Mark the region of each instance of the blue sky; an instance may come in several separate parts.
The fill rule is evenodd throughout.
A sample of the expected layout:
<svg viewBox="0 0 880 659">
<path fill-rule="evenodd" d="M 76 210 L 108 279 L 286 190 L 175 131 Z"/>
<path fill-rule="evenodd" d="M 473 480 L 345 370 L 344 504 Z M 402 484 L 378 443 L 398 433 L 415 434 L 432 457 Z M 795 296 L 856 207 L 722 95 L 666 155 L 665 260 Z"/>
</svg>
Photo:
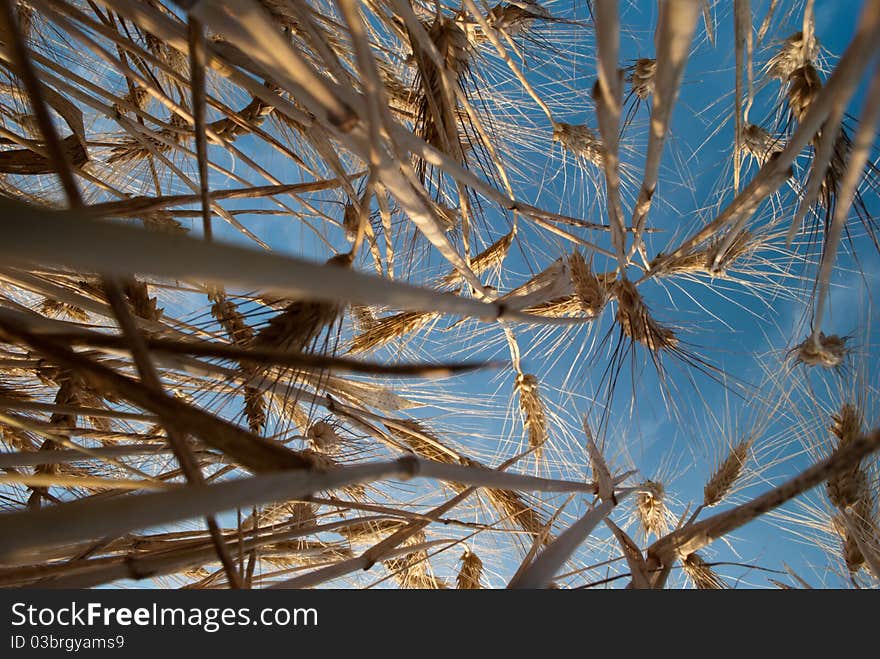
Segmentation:
<svg viewBox="0 0 880 659">
<path fill-rule="evenodd" d="M 637 479 L 662 479 L 670 494 L 670 508 L 676 516 L 701 499 L 703 483 L 730 440 L 763 421 L 784 390 L 802 403 L 804 385 L 836 388 L 839 376 L 786 366 L 786 353 L 808 333 L 804 315 L 815 264 L 795 257 L 792 274 L 762 292 L 735 282 L 680 281 L 646 284 L 641 290 L 656 319 L 675 328 L 686 348 L 725 373 L 727 387 L 666 355 L 667 380 L 663 383 L 642 347 L 625 361 L 601 438 L 616 469 L 637 468 Z M 715 2 L 716 45 L 706 41 L 702 21 L 673 119 L 649 226 L 661 230 L 648 238 L 650 257 L 704 223 L 733 198 L 730 158 L 733 130 L 734 60 L 732 2 Z M 567 329 L 515 328 L 523 354 L 523 370 L 538 375 L 548 411 L 556 417 L 545 462 L 523 461 L 523 471 L 570 478 L 589 474 L 580 423 L 585 414 L 597 425 L 607 398 L 602 375 L 618 336 L 610 307 L 597 323 Z M 512 172 L 516 196 L 545 209 L 606 223 L 601 172 L 591 165 L 579 165 L 551 141 L 547 119 L 496 59 L 481 63 L 487 106 L 495 112 L 499 132 L 516 123 L 502 148 Z M 513 374 L 510 368 L 431 383 L 412 381 L 390 385 L 425 404 L 411 414 L 430 421 L 466 452 L 493 464 L 520 451 L 524 441 L 513 388 Z M 557 120 L 597 127 L 589 91 L 595 76 L 593 30 L 560 23 L 539 28 L 546 41 L 523 42 L 527 77 L 544 93 Z M 880 259 L 868 240 L 856 233 L 860 273 L 851 256 L 843 254 L 835 277 L 826 332 L 853 336 L 854 370 L 870 386 L 877 385 L 876 349 L 870 330 L 879 320 L 868 293 L 876 282 Z M 827 558 L 811 541 L 781 530 L 779 520 L 764 520 L 737 531 L 731 544 L 718 542 L 706 553 L 709 559 L 747 563 L 779 571 L 784 561 L 814 585 L 840 585 L 841 576 L 829 571 Z M 817 410 L 802 411 L 802 416 L 788 412 L 769 419 L 754 453 L 773 464 L 748 479 L 749 486 L 732 500 L 744 501 L 794 473 L 811 460 L 798 438 L 809 444 L 825 438 Z M 507 346 L 497 326 L 452 325 L 445 319 L 432 331 L 376 355 L 390 359 L 507 358 Z M 501 289 L 514 286 L 572 250 L 571 244 L 521 220 L 518 239 L 505 262 L 504 274 L 489 281 Z M 249 228 L 279 251 L 324 261 L 329 249 L 299 224 L 273 215 L 240 216 Z M 816 1 L 816 34 L 831 63 L 843 51 L 856 28 L 858 3 Z M 653 55 L 654 2 L 623 2 L 621 56 L 623 64 Z M 761 83 L 761 67 L 783 39 L 800 28 L 801 11 L 783 1 L 766 39 L 755 48 L 755 83 Z M 625 180 L 640 177 L 649 109 L 643 103 L 623 138 Z M 498 571 L 509 570 L 522 558 L 514 542 L 487 534 L 468 541 L 491 556 Z M 284 158 L 245 135 L 236 144 L 248 153 L 259 148 L 260 163 L 282 181 L 297 181 L 300 173 Z M 488 205 L 478 229 L 480 248 L 508 232 L 512 217 Z M 434 251 L 418 249 L 412 278 L 422 284 L 448 269 Z M 794 207 L 790 188 L 760 208 L 754 226 L 760 227 L 779 214 L 790 217 Z M 766 586 L 768 575 L 750 568 L 726 567 L 719 570 L 733 586 Z M 774 81 L 756 95 L 751 122 L 773 121 L 768 110 L 779 88 Z M 556 17 L 586 19 L 586 2 L 547 2 Z M 326 214 L 339 218 L 342 204 L 337 196 L 310 197 Z M 337 252 L 349 248 L 341 232 L 316 220 Z M 429 487 L 411 491 L 418 507 L 437 501 L 440 492 Z M 574 500 L 566 507 L 561 526 L 583 513 L 586 501 Z M 602 545 L 587 547 L 575 560 L 584 566 L 608 549 Z M 245 239 L 225 224 L 216 222 L 218 238 L 239 242 Z M 756 25 L 764 17 L 768 2 L 751 2 Z M 624 189 L 624 207 L 629 210 L 637 190 L 631 181 Z M 192 300 L 182 300 L 168 312 L 193 313 Z M 787 257 L 769 247 L 758 255 L 782 263 Z M 607 235 L 573 231 L 607 247 Z M 852 100 L 852 112 L 857 115 L 864 98 L 864 85 Z M 272 207 L 266 202 L 238 202 L 238 208 Z M 454 547 L 438 563 L 458 558 L 462 549 Z M 593 262 L 597 272 L 612 267 L 600 256 Z M 400 233 L 398 248 L 403 254 L 410 234 Z M 235 187 L 214 174 L 214 187 Z M 488 579 L 495 587 L 504 584 L 500 573 Z M 869 207 L 877 209 L 876 193 L 870 194 Z M 382 575 L 360 576 L 363 585 Z M 248 168 L 229 159 L 241 174 Z M 478 512 L 466 507 L 464 514 L 477 518 Z M 810 246 L 800 245 L 801 258 Z"/>
</svg>

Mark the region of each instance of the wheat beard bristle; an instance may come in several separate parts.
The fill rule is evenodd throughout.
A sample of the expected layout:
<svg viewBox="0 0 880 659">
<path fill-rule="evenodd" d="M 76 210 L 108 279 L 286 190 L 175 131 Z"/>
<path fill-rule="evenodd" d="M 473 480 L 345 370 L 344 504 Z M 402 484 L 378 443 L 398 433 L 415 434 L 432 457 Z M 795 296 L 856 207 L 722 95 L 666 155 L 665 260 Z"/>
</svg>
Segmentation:
<svg viewBox="0 0 880 659">
<path fill-rule="evenodd" d="M 535 452 L 536 458 L 540 459 L 542 453 L 541 448 L 547 439 L 547 422 L 543 403 L 540 397 L 537 378 L 531 374 L 517 374 L 515 388 L 519 398 L 519 404 L 524 420 L 524 426 L 528 433 L 529 445 Z"/>
<path fill-rule="evenodd" d="M 625 335 L 633 341 L 641 343 L 653 351 L 674 348 L 678 342 L 672 330 L 664 327 L 655 321 L 650 315 L 649 311 L 633 283 L 626 279 L 621 279 L 615 285 L 614 294 L 618 303 L 617 319 Z"/>
<path fill-rule="evenodd" d="M 467 545 L 464 552 L 460 558 L 461 566 L 456 581 L 457 589 L 482 589 L 483 587 L 480 582 L 483 571 L 483 564 L 481 560 Z"/>
<path fill-rule="evenodd" d="M 726 458 L 718 467 L 704 487 L 704 496 L 703 507 L 710 507 L 718 504 L 729 494 L 733 486 L 741 475 L 751 447 L 753 439 L 746 439 L 732 447 Z"/>
</svg>

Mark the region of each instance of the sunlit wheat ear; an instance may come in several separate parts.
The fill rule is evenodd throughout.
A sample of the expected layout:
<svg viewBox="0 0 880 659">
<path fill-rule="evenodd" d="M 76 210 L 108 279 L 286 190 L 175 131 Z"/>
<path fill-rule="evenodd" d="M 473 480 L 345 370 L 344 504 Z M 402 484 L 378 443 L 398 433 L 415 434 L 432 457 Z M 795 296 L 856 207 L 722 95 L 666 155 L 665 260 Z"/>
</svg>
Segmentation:
<svg viewBox="0 0 880 659">
<path fill-rule="evenodd" d="M 707 249 L 707 273 L 714 277 L 726 277 L 729 269 L 738 261 L 755 249 L 757 243 L 752 234 L 747 230 L 741 230 L 728 246 L 726 236 L 712 242 Z"/>
<path fill-rule="evenodd" d="M 161 39 L 152 34 L 147 31 L 145 38 L 147 48 L 153 55 L 162 60 L 173 70 L 184 78 L 189 78 L 189 62 L 187 56 Z M 169 84 L 176 85 L 176 80 L 163 71 L 159 72 L 160 77 L 166 80 Z"/>
<path fill-rule="evenodd" d="M 794 352 L 795 358 L 800 362 L 808 366 L 818 366 L 828 369 L 838 368 L 843 364 L 848 352 L 846 345 L 847 338 L 836 335 L 827 336 L 821 332 L 816 339 L 811 336 L 807 337 L 802 343 L 795 347 Z"/>
<path fill-rule="evenodd" d="M 603 148 L 600 137 L 585 125 L 575 125 L 562 122 L 554 122 L 552 140 L 561 144 L 562 147 L 574 155 L 581 161 L 585 163 L 590 163 L 598 167 L 602 167 L 604 162 Z"/>
<path fill-rule="evenodd" d="M 538 381 L 534 375 L 519 373 L 515 381 L 515 390 L 518 397 L 520 410 L 522 414 L 524 426 L 528 436 L 529 447 L 535 450 L 536 458 L 540 459 L 542 452 L 542 447 L 547 439 L 547 421 L 543 402 L 540 397 Z"/>
<path fill-rule="evenodd" d="M 580 299 L 575 295 L 565 295 L 526 309 L 527 312 L 534 315 L 557 318 L 565 317 L 578 316 L 582 314 L 582 305 Z"/>
<path fill-rule="evenodd" d="M 614 485 L 612 476 L 604 455 L 596 443 L 588 420 L 586 417 L 584 420 L 584 429 L 586 444 L 586 448 L 589 459 L 593 479 L 597 486 L 597 493 L 603 501 L 611 500 L 615 502 Z M 615 532 L 616 535 L 621 535 Z"/>
<path fill-rule="evenodd" d="M 240 312 L 235 304 L 230 301 L 220 289 L 214 289 L 208 292 L 208 298 L 212 303 L 210 309 L 211 314 L 223 328 L 231 341 L 237 345 L 245 345 L 252 340 L 254 333 L 253 328 L 247 324 L 244 315 Z"/>
<path fill-rule="evenodd" d="M 880 544 L 880 531 L 875 520 L 875 503 L 870 493 L 866 493 L 856 504 L 843 511 L 833 518 L 832 525 L 840 536 L 842 544 L 841 549 L 846 567 L 853 574 L 859 572 L 866 564 L 865 550 L 876 551 Z M 870 557 L 875 563 L 880 560 L 880 556 Z"/>
<path fill-rule="evenodd" d="M 32 37 L 34 27 L 35 15 L 34 9 L 24 2 L 16 2 L 14 11 L 21 34 L 25 41 L 29 41 Z"/>
<path fill-rule="evenodd" d="M 753 124 L 746 124 L 743 130 L 743 146 L 745 153 L 752 157 L 762 167 L 772 156 L 783 151 L 784 143 L 780 137 L 775 136 L 760 126 Z"/>
<path fill-rule="evenodd" d="M 697 553 L 693 553 L 682 559 L 682 567 L 684 572 L 695 588 L 703 590 L 716 590 L 729 588 L 726 584 Z"/>
<path fill-rule="evenodd" d="M 309 468 L 319 471 L 323 471 L 340 466 L 340 462 L 335 457 L 328 454 L 319 452 L 309 448 L 299 451 L 298 455 L 309 463 Z M 365 497 L 366 489 L 364 485 L 359 483 L 354 485 L 345 486 L 341 489 L 347 496 L 356 501 L 361 500 Z"/>
<path fill-rule="evenodd" d="M 0 380 L 0 397 L 21 401 L 28 401 L 33 399 L 33 395 L 25 389 Z"/>
<path fill-rule="evenodd" d="M 669 518 L 670 514 L 665 502 L 665 489 L 661 482 L 650 480 L 646 480 L 638 486 L 639 490 L 636 496 L 636 504 L 635 513 L 645 539 L 652 535 L 658 538 L 668 533 L 670 528 Z"/>
<path fill-rule="evenodd" d="M 579 251 L 575 251 L 568 257 L 568 262 L 572 284 L 575 292 L 575 296 L 582 312 L 589 316 L 598 316 L 608 301 L 609 293 L 605 277 L 596 275 Z"/>
<path fill-rule="evenodd" d="M 246 321 L 243 315 L 233 303 L 229 300 L 221 289 L 211 289 L 208 294 L 208 298 L 212 302 L 210 310 L 211 314 L 224 330 L 231 341 L 237 346 L 248 346 L 254 337 L 254 330 Z M 243 389 L 244 411 L 249 429 L 256 434 L 261 434 L 266 425 L 267 417 L 267 404 L 265 395 L 257 388 L 246 385 Z M 250 371 L 250 365 L 244 364 L 244 368 Z"/>
<path fill-rule="evenodd" d="M 371 308 L 364 305 L 353 305 L 355 304 L 349 306 L 349 312 L 354 322 L 355 328 L 361 332 L 365 332 L 371 328 L 376 319 L 374 314 Z"/>
<path fill-rule="evenodd" d="M 375 543 L 380 541 L 392 533 L 398 530 L 404 526 L 406 522 L 399 520 L 371 520 L 367 521 L 354 521 L 338 528 L 334 531 L 347 539 L 352 545 L 359 544 Z"/>
<path fill-rule="evenodd" d="M 551 19 L 552 15 L 548 10 L 533 0 L 518 0 L 517 2 L 499 3 L 492 8 L 487 17 L 488 22 L 496 29 L 504 31 L 511 36 L 515 36 L 529 29 L 539 19 Z"/>
<path fill-rule="evenodd" d="M 152 151 L 162 154 L 168 154 L 173 148 L 169 142 L 178 144 L 182 143 L 184 136 L 190 129 L 188 122 L 179 115 L 173 113 L 168 119 L 169 128 L 164 128 L 156 134 L 164 139 L 160 140 L 147 136 L 139 139 L 131 138 L 121 140 L 119 144 L 111 148 L 107 161 L 109 165 L 136 163 L 152 157 Z M 149 143 L 149 149 L 144 143 Z"/>
<path fill-rule="evenodd" d="M 434 206 L 438 222 L 443 231 L 447 233 L 459 227 L 461 223 L 461 212 L 439 201 L 435 201 Z"/>
<path fill-rule="evenodd" d="M 471 269 L 475 274 L 480 275 L 488 271 L 501 266 L 505 259 L 515 236 L 515 230 L 511 230 L 472 259 L 471 264 Z M 446 285 L 451 285 L 461 281 L 461 275 L 454 271 L 443 278 L 442 283 Z"/>
<path fill-rule="evenodd" d="M 463 590 L 468 589 L 482 589 L 481 579 L 483 572 L 483 564 L 481 560 L 467 545 L 464 552 L 460 558 L 461 565 L 456 578 L 456 583 L 457 589 Z"/>
<path fill-rule="evenodd" d="M 639 99 L 646 100 L 654 92 L 654 88 L 656 69 L 656 59 L 642 58 L 637 60 L 632 69 L 629 79 L 632 91 Z"/>
<path fill-rule="evenodd" d="M 826 482 L 826 491 L 831 502 L 840 509 L 844 510 L 849 506 L 856 506 L 860 500 L 868 495 L 868 475 L 863 471 L 860 461 Z M 860 437 L 863 431 L 863 414 L 855 405 L 844 404 L 837 413 L 832 416 L 831 433 L 837 438 L 837 444 L 834 448 L 845 447 Z"/>
<path fill-rule="evenodd" d="M 391 430 L 392 434 L 406 446 L 419 456 L 430 460 L 455 464 L 460 462 L 455 451 L 447 447 L 433 431 L 424 424 L 414 419 L 395 420 Z"/>
<path fill-rule="evenodd" d="M 241 135 L 251 132 L 263 124 L 267 117 L 276 109 L 258 98 L 253 98 L 245 107 L 238 111 L 240 122 L 228 117 L 209 123 L 210 130 L 217 135 L 230 141 Z"/>
<path fill-rule="evenodd" d="M 535 507 L 528 505 L 518 493 L 507 490 L 487 489 L 486 494 L 489 501 L 499 514 L 503 517 L 508 518 L 509 524 L 516 525 L 535 537 L 540 536 L 547 524 Z M 548 543 L 552 540 L 549 533 L 543 542 Z"/>
<path fill-rule="evenodd" d="M 71 406 L 79 404 L 84 384 L 76 375 L 61 369 L 43 369 L 42 377 L 58 386 L 53 403 L 58 406 Z M 62 413 L 53 413 L 50 419 L 50 425 L 59 429 L 75 427 L 77 415 Z M 32 492 L 28 500 L 28 508 L 37 509 L 41 507 L 43 498 L 49 498 L 49 489 L 41 487 L 32 487 Z M 60 473 L 60 466 L 56 464 L 37 465 L 33 473 L 39 475 L 47 475 L 54 476 Z M 39 450 L 52 450 L 59 447 L 55 442 L 48 438 L 43 440 Z"/>
<path fill-rule="evenodd" d="M 49 298 L 46 298 L 40 305 L 40 312 L 44 315 L 52 317 L 66 317 L 81 322 L 88 322 L 90 316 L 82 309 L 74 305 Z"/>
<path fill-rule="evenodd" d="M 420 329 L 440 316 L 433 312 L 403 312 L 395 315 L 375 319 L 354 338 L 349 353 L 356 354 L 377 349 Z"/>
<path fill-rule="evenodd" d="M 243 393 L 244 401 L 244 412 L 248 422 L 248 426 L 250 431 L 256 434 L 261 434 L 266 425 L 267 417 L 267 406 L 265 398 L 260 390 L 252 387 L 244 387 Z"/>
<path fill-rule="evenodd" d="M 814 36 L 805 40 L 803 33 L 799 31 L 793 34 L 785 40 L 779 50 L 768 62 L 766 66 L 767 73 L 770 77 L 786 82 L 795 70 L 812 61 L 817 49 L 817 44 Z"/>
<path fill-rule="evenodd" d="M 530 0 L 518 0 L 514 2 L 495 4 L 485 17 L 486 22 L 496 31 L 507 37 L 513 38 L 527 36 L 539 21 L 551 21 L 555 20 L 552 14 L 537 2 Z M 490 43 L 490 39 L 477 20 L 461 12 L 455 19 L 467 35 L 469 42 L 475 46 L 481 46 Z M 503 35 L 500 40 L 505 41 Z"/>
<path fill-rule="evenodd" d="M 423 49 L 418 38 L 411 35 L 410 42 L 418 72 L 414 94 L 417 110 L 416 133 L 429 144 L 460 162 L 464 161 L 465 150 L 460 138 L 458 104 L 454 92 L 444 81 L 444 73 L 451 80 L 451 84 L 461 85 L 463 77 L 467 74 L 471 56 L 471 48 L 466 34 L 455 20 L 438 15 L 432 23 L 426 26 L 428 36 L 438 52 L 444 65 L 444 70 L 439 70 L 433 60 Z M 423 181 L 428 167 L 424 161 L 417 159 L 416 167 Z"/>
<path fill-rule="evenodd" d="M 258 523 L 260 527 L 267 527 L 282 523 L 287 523 L 293 528 L 309 528 L 315 526 L 317 520 L 313 504 L 306 502 L 280 502 L 263 507 L 256 517 L 252 515 L 247 517 L 242 523 L 242 529 L 246 531 L 254 528 Z"/>
<path fill-rule="evenodd" d="M 174 219 L 170 212 L 160 211 L 145 214 L 140 218 L 145 229 L 156 231 L 173 235 L 183 235 L 189 233 L 190 229 Z"/>
<path fill-rule="evenodd" d="M 132 108 L 142 111 L 146 109 L 151 97 L 147 90 L 143 87 L 135 83 L 133 83 L 130 89 L 123 98 L 121 102 L 114 103 L 114 110 L 121 115 L 132 112 Z"/>
<path fill-rule="evenodd" d="M 753 250 L 755 246 L 751 233 L 743 229 L 731 244 L 727 245 L 726 235 L 715 239 L 705 249 L 701 249 L 672 258 L 668 258 L 662 253 L 658 254 L 651 262 L 650 266 L 656 272 L 657 276 L 665 276 L 677 274 L 707 274 L 713 277 L 726 277 L 728 271 L 735 262 Z M 723 248 L 724 254 L 720 253 Z"/>
<path fill-rule="evenodd" d="M 633 341 L 644 345 L 653 351 L 664 350 L 674 348 L 678 345 L 678 341 L 673 331 L 661 325 L 651 317 L 649 310 L 643 301 L 641 296 L 633 283 L 625 278 L 616 282 L 613 289 L 613 294 L 617 301 L 618 306 L 616 318 L 624 334 Z"/>
<path fill-rule="evenodd" d="M 293 301 L 287 305 L 281 313 L 271 319 L 268 324 L 256 334 L 251 342 L 251 347 L 269 348 L 290 351 L 303 351 L 322 330 L 333 323 L 343 310 L 343 306 L 337 303 L 318 301 Z M 327 264 L 339 267 L 349 267 L 352 261 L 351 254 L 343 254 L 328 259 Z"/>
<path fill-rule="evenodd" d="M 320 453 L 329 454 L 335 454 L 340 450 L 342 441 L 336 429 L 332 424 L 324 420 L 319 420 L 312 424 L 308 429 L 306 434 L 309 441 L 309 447 Z"/>
<path fill-rule="evenodd" d="M 123 291 L 132 307 L 132 312 L 137 316 L 144 319 L 152 321 L 158 321 L 164 310 L 158 307 L 158 297 L 149 297 L 149 289 L 145 283 L 132 278 L 123 283 Z"/>
<path fill-rule="evenodd" d="M 447 589 L 447 584 L 442 580 L 437 578 L 431 573 L 428 561 L 428 553 L 424 550 L 418 550 L 400 557 L 384 561 L 384 565 L 394 576 L 402 588 L 409 589 Z M 413 535 L 406 540 L 402 546 L 417 545 L 424 544 L 426 539 L 423 531 Z"/>
<path fill-rule="evenodd" d="M 263 545 L 257 554 L 261 560 L 269 564 L 282 567 L 297 565 L 321 565 L 346 559 L 352 557 L 352 552 L 340 543 L 330 543 L 300 539 L 276 542 Z"/>
<path fill-rule="evenodd" d="M 360 224 L 360 216 L 357 206 L 351 202 L 347 202 L 344 208 L 343 215 L 343 227 L 345 234 L 346 240 L 351 243 L 355 242 L 358 232 Z"/>
<path fill-rule="evenodd" d="M 704 487 L 704 494 L 703 507 L 709 507 L 714 506 L 724 500 L 742 474 L 745 465 L 754 439 L 749 438 L 733 446 L 725 459 L 720 464 Z"/>
<path fill-rule="evenodd" d="M 800 122 L 804 118 L 822 87 L 822 82 L 817 71 L 813 65 L 809 62 L 793 70 L 788 79 L 788 89 L 787 94 L 789 107 L 794 117 Z"/>
</svg>

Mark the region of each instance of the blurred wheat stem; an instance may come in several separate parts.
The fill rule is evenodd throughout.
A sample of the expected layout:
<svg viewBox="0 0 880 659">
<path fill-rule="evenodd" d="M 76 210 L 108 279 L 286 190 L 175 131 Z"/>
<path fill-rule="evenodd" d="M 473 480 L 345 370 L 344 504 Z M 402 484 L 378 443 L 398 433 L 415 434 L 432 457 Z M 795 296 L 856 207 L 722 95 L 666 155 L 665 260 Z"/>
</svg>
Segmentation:
<svg viewBox="0 0 880 659">
<path fill-rule="evenodd" d="M 213 485 L 178 486 L 168 493 L 130 498 L 93 501 L 76 501 L 40 511 L 0 515 L 0 526 L 17 529 L 15 534 L 5 534 L 0 541 L 0 556 L 7 559 L 24 550 L 115 534 L 203 515 L 280 500 L 300 499 L 316 492 L 335 489 L 348 485 L 384 479 L 432 478 L 463 483 L 473 486 L 555 492 L 594 492 L 594 484 L 552 480 L 506 473 L 482 468 L 436 463 L 407 456 L 396 461 L 332 469 L 325 471 L 305 470 L 281 472 Z"/>
<path fill-rule="evenodd" d="M 664 3 L 655 35 L 656 68 L 650 130 L 645 162 L 645 168 L 637 202 L 634 208 L 630 225 L 634 231 L 633 243 L 629 253 L 630 258 L 639 247 L 658 180 L 660 164 L 673 108 L 677 97 L 697 20 L 698 10 L 697 4 L 689 0 L 677 0 Z"/>
<path fill-rule="evenodd" d="M 115 224 L 101 223 L 75 212 L 46 211 L 3 199 L 0 203 L 3 225 L 8 237 L 0 251 L 10 262 L 53 264 L 123 276 L 132 272 L 170 278 L 190 279 L 268 290 L 294 297 L 333 301 L 341 300 L 366 305 L 385 305 L 458 314 L 487 319 L 503 319 L 543 323 L 553 323 L 563 319 L 545 319 L 507 310 L 503 304 L 483 303 L 335 268 L 327 268 L 296 259 L 219 244 L 206 244 L 201 241 L 181 236 L 173 237 Z M 320 282 L 320 286 L 309 286 L 307 282 Z M 53 236 L 53 241 L 46 241 L 44 236 Z"/>
</svg>

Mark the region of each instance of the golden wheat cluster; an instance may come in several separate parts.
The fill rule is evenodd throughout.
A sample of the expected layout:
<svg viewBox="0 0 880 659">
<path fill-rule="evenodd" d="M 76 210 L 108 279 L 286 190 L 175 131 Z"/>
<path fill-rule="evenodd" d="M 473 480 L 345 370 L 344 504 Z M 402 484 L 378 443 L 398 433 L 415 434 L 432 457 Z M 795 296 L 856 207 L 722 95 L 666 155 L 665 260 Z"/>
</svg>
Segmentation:
<svg viewBox="0 0 880 659">
<path fill-rule="evenodd" d="M 169 588 L 586 588 L 877 587 L 880 577 L 878 377 L 870 295 L 880 261 L 877 126 L 880 115 L 880 0 L 862 0 L 852 30 L 827 28 L 836 3 L 768 0 L 547 0 L 0 0 L 0 586 L 77 588 L 137 582 Z"/>
</svg>

